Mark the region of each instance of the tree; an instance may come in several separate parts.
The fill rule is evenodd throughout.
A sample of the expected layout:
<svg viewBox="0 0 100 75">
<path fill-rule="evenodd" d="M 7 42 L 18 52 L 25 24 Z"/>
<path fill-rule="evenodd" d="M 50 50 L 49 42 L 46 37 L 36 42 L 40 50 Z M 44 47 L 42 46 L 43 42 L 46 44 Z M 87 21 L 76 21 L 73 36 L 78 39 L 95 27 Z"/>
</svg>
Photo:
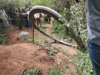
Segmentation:
<svg viewBox="0 0 100 75">
<path fill-rule="evenodd" d="M 4 5 L 8 7 L 18 8 L 22 8 L 26 5 L 28 5 L 29 6 L 33 0 L 1 0 L 0 3 L 0 7 L 1 9 Z"/>
</svg>

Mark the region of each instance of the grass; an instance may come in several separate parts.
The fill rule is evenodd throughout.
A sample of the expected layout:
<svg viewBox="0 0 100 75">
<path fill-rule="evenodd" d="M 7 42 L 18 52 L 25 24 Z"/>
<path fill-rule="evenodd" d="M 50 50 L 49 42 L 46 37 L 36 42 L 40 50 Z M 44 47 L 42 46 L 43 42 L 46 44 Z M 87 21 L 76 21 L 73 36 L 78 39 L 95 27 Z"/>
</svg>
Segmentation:
<svg viewBox="0 0 100 75">
<path fill-rule="evenodd" d="M 54 68 L 50 71 L 49 75 L 61 75 L 62 73 L 58 68 Z"/>
<path fill-rule="evenodd" d="M 81 75 L 94 75 L 93 70 L 93 69 L 90 59 L 88 51 L 84 53 L 83 52 L 79 52 L 77 55 L 77 59 L 76 66 L 77 72 Z"/>
<path fill-rule="evenodd" d="M 50 75 L 61 75 L 63 73 L 57 68 L 53 67 L 52 70 L 47 74 Z M 27 73 L 27 75 L 40 75 L 40 71 L 39 68 L 36 72 L 34 69 L 30 69 Z M 42 75 L 42 74 L 41 73 L 41 75 Z"/>
</svg>

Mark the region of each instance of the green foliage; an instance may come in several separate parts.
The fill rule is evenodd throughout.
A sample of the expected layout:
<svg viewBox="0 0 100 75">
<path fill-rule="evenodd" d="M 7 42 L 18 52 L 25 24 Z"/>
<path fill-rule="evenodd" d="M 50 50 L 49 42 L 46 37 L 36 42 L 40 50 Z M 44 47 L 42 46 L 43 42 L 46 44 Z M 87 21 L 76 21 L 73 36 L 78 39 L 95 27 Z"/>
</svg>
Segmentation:
<svg viewBox="0 0 100 75">
<path fill-rule="evenodd" d="M 76 68 L 79 73 L 79 74 L 84 75 L 95 75 L 93 74 L 93 70 L 92 66 L 88 52 L 82 53 L 84 52 L 79 52 L 77 55 L 77 57 Z"/>
<path fill-rule="evenodd" d="M 0 45 L 3 44 L 7 44 L 9 43 L 5 40 L 6 36 L 5 33 L 5 29 L 4 25 L 1 24 L 0 27 Z"/>
<path fill-rule="evenodd" d="M 51 7 L 49 6 L 53 7 L 49 4 L 52 4 L 52 0 L 51 1 L 49 0 L 35 0 L 32 2 L 31 3 L 30 7 L 37 6 L 41 6 L 39 5 L 44 6 L 46 6 Z"/>
<path fill-rule="evenodd" d="M 30 69 L 27 74 L 28 75 L 36 75 L 34 70 L 32 69 Z"/>
<path fill-rule="evenodd" d="M 72 4 L 70 10 L 71 14 L 71 18 L 68 24 L 70 24 L 70 25 L 75 31 L 78 35 L 79 36 L 81 37 L 82 41 L 84 41 L 85 44 L 87 41 L 87 29 L 86 25 L 87 27 L 86 22 L 85 13 L 84 8 L 85 10 L 84 1 L 83 3 L 79 4 L 81 3 L 77 4 Z"/>
<path fill-rule="evenodd" d="M 40 45 L 39 44 L 39 42 L 35 40 L 34 39 L 34 44 Z"/>
<path fill-rule="evenodd" d="M 60 38 L 71 40 L 73 40 L 73 38 L 71 38 L 70 34 L 71 33 L 67 31 L 67 33 L 65 29 L 67 25 L 67 27 L 72 27 L 74 30 L 77 35 L 78 33 L 78 36 L 80 36 L 82 40 L 82 42 L 83 40 L 85 44 L 87 41 L 87 31 L 86 20 L 85 13 L 84 8 L 85 10 L 84 2 L 76 4 L 72 1 L 70 3 L 70 9 L 69 9 L 65 7 L 62 8 L 63 11 L 59 13 L 69 22 L 67 23 L 63 26 L 58 23 L 55 21 L 53 29 L 55 34 L 56 33 L 59 37 L 60 35 Z M 63 19 L 59 18 L 60 21 L 63 21 L 61 20 Z M 65 36 L 66 35 L 68 36 Z"/>
<path fill-rule="evenodd" d="M 59 51 L 52 49 L 54 50 L 49 50 L 48 53 L 50 56 L 55 56 L 53 55 Z"/>
<path fill-rule="evenodd" d="M 61 75 L 62 72 L 57 68 L 53 68 L 49 73 L 48 75 Z M 36 72 L 34 69 L 30 69 L 27 73 L 27 75 L 41 75 L 37 73 L 39 72 Z M 40 71 L 39 69 L 38 71 Z"/>
<path fill-rule="evenodd" d="M 35 69 L 33 65 L 33 68 L 28 71 L 27 74 L 28 75 L 42 75 L 41 71 L 38 69 L 41 67 L 39 67 Z"/>
<path fill-rule="evenodd" d="M 66 37 L 68 39 L 69 37 L 72 41 L 73 38 L 70 38 L 70 34 L 71 33 L 65 33 L 66 31 L 64 27 L 64 26 L 71 27 L 75 30 L 74 31 L 79 35 L 77 36 L 80 36 L 84 44 L 85 43 L 86 45 L 87 39 L 87 24 L 86 26 L 87 22 L 86 24 L 86 18 L 84 8 L 85 10 L 84 2 L 76 4 L 72 1 L 71 3 L 70 1 L 70 5 L 71 5 L 69 10 L 68 11 L 65 7 L 64 10 L 62 7 L 63 11 L 59 13 L 64 17 L 64 19 L 65 17 L 68 22 L 67 24 L 62 27 L 61 25 L 56 22 L 55 23 L 53 29 L 55 34 L 57 34 L 57 36 L 61 36 L 59 35 L 61 31 L 62 33 L 61 38 L 62 38 L 66 39 L 63 37 Z M 77 60 L 76 65 L 77 70 L 79 73 L 79 75 L 94 75 L 93 72 L 92 64 L 91 63 L 88 52 L 82 53 L 84 52 L 80 52 L 77 56 Z M 66 35 L 67 34 L 67 36 L 63 36 L 64 35 Z M 60 18 L 59 20 L 61 20 Z"/>
<path fill-rule="evenodd" d="M 64 2 L 63 2 L 60 0 L 33 0 L 35 1 L 31 2 L 30 8 L 34 6 L 46 6 L 51 8 L 59 12 L 63 10 L 62 9 L 66 3 Z M 62 2 L 62 4 L 60 3 Z"/>
<path fill-rule="evenodd" d="M 45 31 L 45 27 L 42 26 L 44 25 L 41 25 L 40 30 L 44 32 Z"/>
<path fill-rule="evenodd" d="M 31 2 L 33 2 L 33 0 L 1 0 L 0 3 L 0 9 L 3 8 L 4 5 L 6 5 L 8 9 L 10 7 L 17 8 L 22 8 L 26 5 L 30 5 Z"/>
<path fill-rule="evenodd" d="M 0 9 L 2 9 L 4 2 L 3 0 L 0 0 Z"/>
<path fill-rule="evenodd" d="M 77 4 L 73 3 L 75 2 L 70 0 L 68 4 L 66 3 L 68 2 L 62 2 L 62 0 L 0 0 L 0 10 L 4 4 L 5 5 L 9 7 L 18 7 L 16 8 L 20 7 L 21 8 L 25 6 L 25 5 L 29 5 L 30 8 L 34 6 L 40 5 L 49 7 L 56 10 L 58 12 L 69 22 L 67 24 L 63 26 L 56 21 L 54 21 L 53 32 L 53 34 L 56 34 L 58 38 L 59 36 L 60 40 L 61 38 L 65 39 L 74 40 L 70 37 L 70 33 L 68 32 L 66 32 L 65 26 L 70 27 L 71 27 L 75 30 L 76 34 L 77 32 L 78 34 L 84 42 L 85 44 L 87 41 L 87 36 L 86 21 L 84 9 L 85 9 L 84 2 L 82 2 Z M 82 53 L 84 52 L 79 52 L 77 55 L 77 57 L 76 68 L 80 75 L 94 75 L 93 73 L 93 69 L 91 63 L 88 52 Z M 4 40 L 6 36 L 4 35 L 5 33 L 5 27 L 4 29 L 1 25 L 0 28 L 0 44 L 3 44 L 4 42 L 8 43 Z M 49 74 L 50 75 L 61 75 L 61 71 L 59 69 L 53 68 Z M 36 75 L 34 70 L 32 69 L 28 71 L 27 75 Z M 27 40 L 29 42 L 33 42 L 33 40 L 28 38 L 24 36 L 23 38 L 22 36 L 22 40 L 24 41 Z M 48 55 L 54 56 L 54 55 L 57 51 L 58 50 L 54 50 L 47 52 L 50 54 Z M 34 41 L 35 44 L 39 44 L 39 42 L 35 40 Z M 66 5 L 71 5 L 67 7 L 69 8 L 67 8 Z M 68 66 L 64 66 L 67 68 L 68 68 Z M 44 30 L 44 28 L 41 29 Z M 61 20 L 63 19 L 58 19 Z"/>
<path fill-rule="evenodd" d="M 62 39 L 62 38 L 65 39 L 69 39 L 70 41 L 71 36 L 70 38 L 70 34 L 67 30 L 66 32 L 66 27 L 63 25 L 62 25 L 56 21 L 54 21 L 53 32 L 51 32 L 57 36 L 57 38 Z"/>
<path fill-rule="evenodd" d="M 58 69 L 57 68 L 53 68 L 49 74 L 50 75 L 61 75 L 62 72 Z"/>
</svg>

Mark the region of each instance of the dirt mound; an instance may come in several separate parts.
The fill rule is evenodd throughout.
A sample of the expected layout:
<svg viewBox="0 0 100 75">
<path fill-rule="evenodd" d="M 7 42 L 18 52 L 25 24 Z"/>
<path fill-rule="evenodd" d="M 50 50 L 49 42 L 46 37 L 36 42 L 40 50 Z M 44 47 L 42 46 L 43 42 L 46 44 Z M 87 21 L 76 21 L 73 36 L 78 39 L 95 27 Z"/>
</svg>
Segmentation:
<svg viewBox="0 0 100 75">
<path fill-rule="evenodd" d="M 60 52 L 60 51 L 56 53 L 54 57 L 55 57 L 55 59 L 51 59 L 51 58 L 48 53 L 48 51 L 45 47 L 36 45 L 34 45 L 31 43 L 17 43 L 19 44 L 15 44 L 8 46 L 0 46 L 0 75 L 21 75 L 26 68 L 28 69 L 34 67 L 36 70 L 39 66 L 40 72 L 41 70 L 42 75 L 48 75 L 48 71 L 49 73 L 50 71 L 53 67 L 57 67 L 61 69 L 62 71 L 62 75 L 71 75 L 76 73 L 75 68 L 72 62 L 68 60 L 65 56 L 63 52 Z M 68 66 L 68 68 L 65 68 L 65 66 Z M 25 73 L 24 75 L 26 75 Z M 60 63 L 62 64 L 59 64 Z"/>
<path fill-rule="evenodd" d="M 75 66 L 73 62 L 75 62 L 73 57 L 75 57 L 75 55 L 78 51 L 74 49 L 64 45 L 55 43 L 51 43 L 54 41 L 51 39 L 50 39 L 39 32 L 35 30 L 35 43 L 43 45 L 43 46 L 33 44 L 32 41 L 32 29 L 26 28 L 24 26 L 22 31 L 20 31 L 19 32 L 18 27 L 15 26 L 11 26 L 6 32 L 6 35 L 9 36 L 5 39 L 9 42 L 8 45 L 10 46 L 4 46 L 0 45 L 0 75 L 27 75 L 28 70 L 32 68 L 36 71 L 39 69 L 40 74 L 37 75 L 49 75 L 49 74 L 53 68 L 58 68 L 63 73 L 60 75 L 77 75 L 77 70 L 76 72 Z M 47 25 L 44 25 L 45 29 L 45 32 L 50 35 L 51 35 L 51 33 L 50 31 L 52 27 L 53 26 L 49 24 L 45 24 Z M 18 35 L 23 31 L 30 33 L 26 35 Z"/>
<path fill-rule="evenodd" d="M 42 60 L 42 58 L 46 58 L 44 57 L 48 58 L 48 55 L 46 49 L 42 47 L 27 43 L 21 43 L 19 44 L 15 44 L 11 46 L 0 46 L 0 62 L 1 60 L 0 65 L 0 74 L 3 75 L 20 75 L 22 70 L 24 70 L 26 68 L 30 68 L 34 66 L 34 67 L 38 67 L 41 62 L 41 60 L 44 65 L 44 61 L 49 63 L 52 64 L 52 61 L 49 61 L 49 59 L 46 59 Z M 43 66 L 40 67 L 43 68 Z"/>
</svg>

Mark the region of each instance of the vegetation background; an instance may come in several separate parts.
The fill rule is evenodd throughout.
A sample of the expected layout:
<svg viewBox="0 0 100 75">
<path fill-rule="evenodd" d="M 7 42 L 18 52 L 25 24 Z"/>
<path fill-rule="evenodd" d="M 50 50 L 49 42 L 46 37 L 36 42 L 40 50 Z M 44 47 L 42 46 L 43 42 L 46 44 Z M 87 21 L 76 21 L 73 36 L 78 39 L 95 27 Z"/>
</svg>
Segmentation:
<svg viewBox="0 0 100 75">
<path fill-rule="evenodd" d="M 80 2 L 81 3 L 76 3 L 75 0 L 0 0 L 0 9 L 3 9 L 3 6 L 11 7 L 16 8 L 21 8 L 21 9 L 27 5 L 30 8 L 34 7 L 32 6 L 36 6 L 40 5 L 50 7 L 52 9 L 53 9 L 63 16 L 68 22 L 67 25 L 69 27 L 73 27 L 76 33 L 78 33 L 78 36 L 80 36 L 82 40 L 86 47 L 87 37 L 87 28 L 86 23 L 87 25 L 85 14 L 85 5 L 84 1 Z M 89 56 L 88 52 L 88 48 L 86 51 L 87 52 L 82 52 L 80 51 L 77 55 L 77 61 L 79 61 L 74 64 L 76 64 L 76 68 L 79 72 L 79 75 L 93 75 L 93 71 Z M 60 24 L 56 21 L 54 21 L 53 33 L 51 34 L 56 34 L 58 37 L 59 38 L 61 39 L 62 37 L 65 41 L 66 39 L 68 40 L 74 43 L 75 43 L 75 42 L 72 37 L 71 38 L 70 32 L 66 32 L 65 27 Z M 4 44 L 5 42 L 7 45 L 7 41 L 5 41 L 6 36 L 5 33 L 5 29 L 2 24 L 1 26 L 0 24 L 0 44 Z"/>
</svg>

